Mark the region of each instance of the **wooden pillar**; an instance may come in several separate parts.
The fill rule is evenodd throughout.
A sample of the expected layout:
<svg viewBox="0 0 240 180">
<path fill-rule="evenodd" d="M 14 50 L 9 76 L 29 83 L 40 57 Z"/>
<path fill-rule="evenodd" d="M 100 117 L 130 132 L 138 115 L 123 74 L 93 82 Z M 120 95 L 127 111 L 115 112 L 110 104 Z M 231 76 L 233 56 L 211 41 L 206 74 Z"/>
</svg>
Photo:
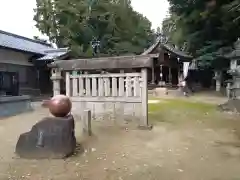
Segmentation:
<svg viewBox="0 0 240 180">
<path fill-rule="evenodd" d="M 181 80 L 181 64 L 179 56 L 177 59 L 177 66 L 178 80 L 178 86 L 180 84 Z"/>
<path fill-rule="evenodd" d="M 151 83 L 154 84 L 155 84 L 155 73 L 154 64 L 153 62 L 152 69 L 152 79 Z"/>
<path fill-rule="evenodd" d="M 181 72 L 181 64 L 180 63 L 182 62 L 179 62 L 178 67 L 178 84 L 180 84 L 180 83 L 183 79 L 183 74 Z"/>
<path fill-rule="evenodd" d="M 70 76 L 70 72 L 66 72 L 65 79 L 65 81 L 66 85 L 65 83 L 66 92 L 66 96 L 70 97 L 72 94 L 71 93 L 71 89 Z"/>
<path fill-rule="evenodd" d="M 147 68 L 143 68 L 141 71 L 141 76 L 142 80 L 141 87 L 142 105 L 142 116 L 140 124 L 140 127 L 148 127 L 148 97 L 147 80 Z"/>
<path fill-rule="evenodd" d="M 91 119 L 91 111 L 89 110 L 84 110 L 83 114 L 82 125 L 83 129 L 83 133 L 89 136 L 93 135 L 92 134 Z"/>
<path fill-rule="evenodd" d="M 61 71 L 59 69 L 55 68 L 53 69 L 52 70 L 52 74 L 51 79 L 53 83 L 53 96 L 58 95 L 59 95 L 61 90 L 60 87 L 60 82 L 62 78 L 61 73 Z"/>
<path fill-rule="evenodd" d="M 172 76 L 171 67 L 169 67 L 169 83 L 171 86 L 172 82 Z"/>
</svg>

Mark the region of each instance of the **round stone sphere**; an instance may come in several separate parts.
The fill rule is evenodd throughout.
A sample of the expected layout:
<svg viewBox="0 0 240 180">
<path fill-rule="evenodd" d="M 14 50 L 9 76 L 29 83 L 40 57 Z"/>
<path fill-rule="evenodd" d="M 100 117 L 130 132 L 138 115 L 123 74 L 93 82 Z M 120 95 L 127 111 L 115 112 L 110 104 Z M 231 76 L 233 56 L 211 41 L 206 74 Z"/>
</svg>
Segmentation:
<svg viewBox="0 0 240 180">
<path fill-rule="evenodd" d="M 72 104 L 70 100 L 67 96 L 63 95 L 57 95 L 53 97 L 52 97 L 50 101 L 48 102 L 48 106 L 49 110 L 53 116 L 58 117 L 63 117 L 67 116 L 70 112 L 72 107 Z"/>
</svg>

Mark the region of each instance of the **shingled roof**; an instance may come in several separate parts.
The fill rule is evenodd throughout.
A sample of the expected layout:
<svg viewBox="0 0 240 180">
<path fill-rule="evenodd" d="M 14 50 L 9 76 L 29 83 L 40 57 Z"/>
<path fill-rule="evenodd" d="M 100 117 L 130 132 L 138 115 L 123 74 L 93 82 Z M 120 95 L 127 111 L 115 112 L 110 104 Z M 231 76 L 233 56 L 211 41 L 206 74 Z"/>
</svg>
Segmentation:
<svg viewBox="0 0 240 180">
<path fill-rule="evenodd" d="M 32 53 L 41 55 L 45 55 L 46 54 L 44 51 L 48 50 L 52 50 L 55 49 L 51 47 L 50 44 L 48 44 L 39 40 L 35 40 L 21 36 L 7 32 L 0 30 L 0 47 L 8 48 L 20 51 Z"/>
</svg>

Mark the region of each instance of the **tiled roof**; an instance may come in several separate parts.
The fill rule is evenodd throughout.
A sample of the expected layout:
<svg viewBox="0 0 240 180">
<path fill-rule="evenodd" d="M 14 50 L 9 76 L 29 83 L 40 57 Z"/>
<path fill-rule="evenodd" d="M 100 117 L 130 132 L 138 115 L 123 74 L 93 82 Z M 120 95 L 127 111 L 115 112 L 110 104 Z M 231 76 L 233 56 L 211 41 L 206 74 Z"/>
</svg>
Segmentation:
<svg viewBox="0 0 240 180">
<path fill-rule="evenodd" d="M 192 59 L 192 56 L 189 55 L 184 52 L 170 46 L 171 45 L 166 44 L 162 44 L 161 47 L 169 51 L 170 52 L 171 52 L 177 55 L 178 56 L 188 59 Z"/>
<path fill-rule="evenodd" d="M 36 60 L 52 60 L 58 58 L 60 58 L 68 54 L 69 50 L 68 52 L 68 48 L 62 48 L 58 49 L 50 50 L 45 51 L 45 53 L 46 55 Z"/>
<path fill-rule="evenodd" d="M 13 49 L 21 51 L 44 55 L 45 54 L 44 51 L 53 49 L 55 48 L 50 47 L 50 45 L 39 40 L 35 40 L 21 36 L 0 30 L 0 47 L 10 48 Z"/>
<path fill-rule="evenodd" d="M 162 48 L 170 52 L 174 53 L 174 54 L 183 58 L 190 59 L 192 59 L 192 56 L 189 55 L 184 52 L 172 47 L 169 45 L 165 43 L 161 43 L 161 38 L 157 38 L 156 42 L 145 51 L 142 54 L 142 55 L 146 55 L 151 53 L 152 51 L 158 47 Z"/>
<path fill-rule="evenodd" d="M 141 55 L 146 55 L 151 53 L 155 48 L 161 44 L 161 38 L 158 37 L 156 40 L 156 42 L 142 53 Z"/>
</svg>

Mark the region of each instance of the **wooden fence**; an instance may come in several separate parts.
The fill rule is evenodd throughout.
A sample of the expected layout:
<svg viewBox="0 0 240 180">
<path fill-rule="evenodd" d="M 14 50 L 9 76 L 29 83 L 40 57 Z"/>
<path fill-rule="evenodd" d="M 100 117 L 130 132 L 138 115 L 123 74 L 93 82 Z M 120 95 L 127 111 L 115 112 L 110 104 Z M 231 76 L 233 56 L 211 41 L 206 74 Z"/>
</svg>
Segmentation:
<svg viewBox="0 0 240 180">
<path fill-rule="evenodd" d="M 84 114 L 83 112 L 87 110 L 91 110 L 92 119 L 100 120 L 109 118 L 112 119 L 118 119 L 122 120 L 127 119 L 135 119 L 139 121 L 139 126 L 148 127 L 148 112 L 147 73 L 147 68 L 151 68 L 152 64 L 151 57 L 147 56 L 125 56 L 123 57 L 111 57 L 107 58 L 74 60 L 61 61 L 57 61 L 51 64 L 52 72 L 53 89 L 54 95 L 60 94 L 61 90 L 60 82 L 64 79 L 66 95 L 70 97 L 73 104 L 72 113 L 80 116 Z M 115 73 L 101 73 L 95 74 L 94 72 L 105 69 L 105 72 L 114 70 Z M 127 68 L 131 73 L 124 72 Z M 141 72 L 134 72 L 137 68 Z M 65 77 L 62 77 L 63 73 Z"/>
<path fill-rule="evenodd" d="M 87 109 L 91 110 L 92 118 L 98 120 L 107 118 L 114 119 L 138 119 L 141 126 L 145 126 L 148 124 L 147 115 L 148 108 L 147 107 L 147 69 L 142 69 L 141 73 L 126 73 L 122 72 L 116 73 L 88 74 L 87 71 L 65 71 L 65 77 L 66 95 L 70 97 L 72 101 L 73 105 L 73 113 L 79 115 L 83 114 L 83 111 Z M 58 82 L 52 78 L 54 82 L 54 95 L 60 94 L 60 86 Z M 59 72 L 59 71 L 53 69 L 53 73 L 52 77 L 57 77 Z"/>
</svg>

